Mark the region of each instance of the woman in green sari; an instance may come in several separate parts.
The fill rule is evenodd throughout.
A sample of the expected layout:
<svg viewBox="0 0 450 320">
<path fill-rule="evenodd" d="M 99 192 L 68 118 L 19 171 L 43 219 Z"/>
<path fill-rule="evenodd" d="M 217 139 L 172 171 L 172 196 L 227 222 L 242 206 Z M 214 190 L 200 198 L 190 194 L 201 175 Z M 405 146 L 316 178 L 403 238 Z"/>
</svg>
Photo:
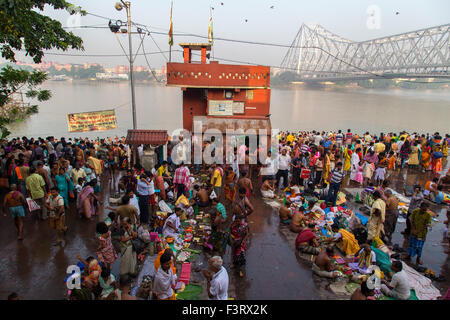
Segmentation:
<svg viewBox="0 0 450 320">
<path fill-rule="evenodd" d="M 74 186 L 72 182 L 67 173 L 66 174 L 64 168 L 60 167 L 58 173 L 55 177 L 55 179 L 57 186 L 60 191 L 59 194 L 63 197 L 65 206 L 67 209 L 69 206 L 69 193 L 73 192 L 74 188 Z"/>
<path fill-rule="evenodd" d="M 120 275 L 127 275 L 134 276 L 136 273 L 137 258 L 136 253 L 133 248 L 132 240 L 138 237 L 137 233 L 133 231 L 130 221 L 130 218 L 125 217 L 121 220 L 120 235 L 120 246 L 121 250 L 120 269 Z"/>
</svg>

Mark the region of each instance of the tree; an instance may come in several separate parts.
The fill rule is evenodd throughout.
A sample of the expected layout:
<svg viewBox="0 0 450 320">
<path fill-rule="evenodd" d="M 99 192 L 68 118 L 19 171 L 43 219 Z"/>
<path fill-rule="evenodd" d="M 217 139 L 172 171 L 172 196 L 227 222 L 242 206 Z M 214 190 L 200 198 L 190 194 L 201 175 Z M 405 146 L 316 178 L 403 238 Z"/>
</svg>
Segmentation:
<svg viewBox="0 0 450 320">
<path fill-rule="evenodd" d="M 49 5 L 56 10 L 67 9 L 71 14 L 75 13 L 74 6 L 63 0 L 0 0 L 0 50 L 2 57 L 11 62 L 16 62 L 15 55 L 17 51 L 25 50 L 27 56 L 32 57 L 35 63 L 40 63 L 44 54 L 44 50 L 57 49 L 65 51 L 70 48 L 84 51 L 82 39 L 71 32 L 66 32 L 60 22 L 40 13 L 44 10 L 45 5 Z M 0 73 L 0 109 L 3 110 L 9 102 L 12 94 L 22 89 L 27 89 L 26 96 L 32 98 L 36 98 L 40 101 L 50 100 L 51 94 L 48 90 L 39 90 L 38 86 L 46 80 L 47 76 L 44 72 L 38 71 L 17 70 L 11 67 L 6 67 Z M 5 126 L 11 121 L 8 117 L 2 116 L 0 120 L 0 138 L 6 137 L 9 133 Z M 32 106 L 32 111 L 37 111 L 37 106 Z"/>
</svg>

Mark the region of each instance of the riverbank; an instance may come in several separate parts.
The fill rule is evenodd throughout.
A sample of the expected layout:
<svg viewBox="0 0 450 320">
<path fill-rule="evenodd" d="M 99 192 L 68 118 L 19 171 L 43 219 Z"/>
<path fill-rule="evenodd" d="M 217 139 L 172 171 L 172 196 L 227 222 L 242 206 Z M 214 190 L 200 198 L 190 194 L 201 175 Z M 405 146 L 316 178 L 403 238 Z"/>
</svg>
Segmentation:
<svg viewBox="0 0 450 320">
<path fill-rule="evenodd" d="M 250 236 L 243 279 L 229 268 L 231 264 L 230 247 L 224 255 L 224 266 L 229 270 L 230 282 L 230 297 L 240 300 L 266 299 L 299 300 L 334 299 L 348 299 L 349 293 L 344 291 L 345 287 L 343 280 L 330 281 L 321 279 L 312 274 L 310 257 L 299 255 L 294 248 L 295 234 L 279 223 L 278 208 L 270 201 L 264 201 L 258 191 L 249 198 L 256 211 L 249 216 Z M 97 221 L 103 221 L 108 212 L 103 208 L 107 206 L 110 193 L 110 180 L 108 175 L 104 174 L 101 180 L 102 186 L 102 198 L 105 202 L 94 222 L 80 219 L 73 202 L 66 214 L 69 230 L 66 236 L 66 242 L 63 247 L 53 246 L 56 236 L 47 223 L 39 221 L 29 216 L 24 219 L 24 241 L 17 241 L 12 219 L 8 216 L 0 216 L 0 241 L 3 245 L 0 249 L 0 270 L 4 278 L 0 292 L 0 296 L 5 297 L 12 291 L 18 292 L 22 299 L 49 299 L 56 300 L 64 298 L 67 290 L 63 282 L 67 275 L 66 266 L 77 263 L 77 253 L 83 257 L 94 256 L 97 248 L 97 241 L 95 237 L 95 226 Z M 449 256 L 443 252 L 448 248 L 441 241 L 446 207 L 433 205 L 431 209 L 439 215 L 430 232 L 423 250 L 424 266 L 446 277 L 446 282 L 432 282 L 443 294 L 450 284 L 450 269 Z M 422 185 L 431 177 L 430 172 L 424 173 L 417 170 L 404 169 L 396 171 L 390 178 L 392 189 L 401 193 L 405 186 L 410 186 L 418 183 Z M 203 299 L 205 291 L 205 281 L 198 269 L 204 269 L 209 254 L 200 254 L 192 267 L 191 280 L 203 287 Z M 393 243 L 405 247 L 404 239 L 400 233 L 405 227 L 405 223 L 399 222 L 393 237 Z M 353 210 L 360 212 L 361 205 L 355 203 L 349 195 L 347 204 Z M 344 181 L 344 191 L 350 195 L 355 188 L 348 186 L 348 176 Z M 118 274 L 119 260 L 112 267 L 113 274 Z M 259 190 L 260 181 L 254 180 L 255 190 Z M 444 165 L 444 172 L 450 167 L 448 160 Z"/>
</svg>

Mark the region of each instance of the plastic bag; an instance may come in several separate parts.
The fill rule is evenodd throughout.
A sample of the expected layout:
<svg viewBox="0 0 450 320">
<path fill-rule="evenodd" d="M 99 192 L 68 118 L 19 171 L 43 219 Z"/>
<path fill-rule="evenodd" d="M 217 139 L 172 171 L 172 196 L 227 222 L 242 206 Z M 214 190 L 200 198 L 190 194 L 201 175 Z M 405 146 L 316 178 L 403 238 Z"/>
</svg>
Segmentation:
<svg viewBox="0 0 450 320">
<path fill-rule="evenodd" d="M 172 213 L 172 210 L 171 209 L 164 200 L 161 200 L 158 204 L 161 211 L 169 213 Z"/>
<path fill-rule="evenodd" d="M 37 202 L 31 199 L 32 198 L 28 198 L 26 199 L 28 206 L 30 212 L 35 211 L 40 209 L 40 208 L 39 204 L 35 203 Z"/>
<path fill-rule="evenodd" d="M 138 229 L 138 235 L 139 239 L 143 241 L 145 243 L 150 243 L 150 234 L 148 230 L 147 230 L 142 226 L 141 225 Z"/>
</svg>

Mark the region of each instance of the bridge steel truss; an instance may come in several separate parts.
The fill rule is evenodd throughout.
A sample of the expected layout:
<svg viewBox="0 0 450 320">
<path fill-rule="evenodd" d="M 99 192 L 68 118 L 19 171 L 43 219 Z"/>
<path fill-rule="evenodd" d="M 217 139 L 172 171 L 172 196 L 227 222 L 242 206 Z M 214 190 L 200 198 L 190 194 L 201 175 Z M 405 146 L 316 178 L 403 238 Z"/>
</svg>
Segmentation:
<svg viewBox="0 0 450 320">
<path fill-rule="evenodd" d="M 311 25 L 303 24 L 280 65 L 283 70 L 297 73 L 300 78 L 306 80 L 311 79 L 324 80 L 329 79 L 370 78 L 399 76 L 412 77 L 449 77 L 448 71 L 450 63 L 450 24 L 443 25 L 361 42 L 355 42 L 341 37 L 330 32 L 319 25 Z"/>
</svg>

